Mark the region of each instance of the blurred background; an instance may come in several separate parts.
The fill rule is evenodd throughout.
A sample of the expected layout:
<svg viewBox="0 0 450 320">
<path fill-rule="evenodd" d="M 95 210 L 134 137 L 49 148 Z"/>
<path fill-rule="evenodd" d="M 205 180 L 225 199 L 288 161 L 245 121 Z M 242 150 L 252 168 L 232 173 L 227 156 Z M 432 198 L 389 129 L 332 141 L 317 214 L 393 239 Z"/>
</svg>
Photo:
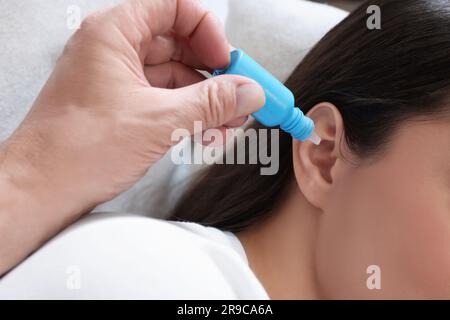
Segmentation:
<svg viewBox="0 0 450 320">
<path fill-rule="evenodd" d="M 320 3 L 332 5 L 345 10 L 347 11 L 351 11 L 353 10 L 364 1 L 362 0 L 312 0 L 312 1 Z"/>
</svg>

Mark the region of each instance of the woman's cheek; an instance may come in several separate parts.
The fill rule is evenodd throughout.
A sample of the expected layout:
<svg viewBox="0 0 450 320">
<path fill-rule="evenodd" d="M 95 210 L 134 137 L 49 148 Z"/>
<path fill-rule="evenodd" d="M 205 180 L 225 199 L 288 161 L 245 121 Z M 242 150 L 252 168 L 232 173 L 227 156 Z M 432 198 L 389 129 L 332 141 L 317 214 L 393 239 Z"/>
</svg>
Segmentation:
<svg viewBox="0 0 450 320">
<path fill-rule="evenodd" d="M 450 298 L 450 218 L 446 201 L 441 184 L 436 179 L 432 179 L 427 171 L 419 166 L 414 169 L 407 166 L 400 166 L 393 162 L 387 163 L 379 170 L 374 170 L 367 179 L 370 179 L 373 189 L 371 204 L 371 215 L 365 218 L 369 221 L 366 225 L 372 232 L 378 232 L 379 236 L 371 239 L 375 249 L 372 254 L 375 260 L 379 258 L 385 293 L 387 297 L 398 298 Z"/>
<path fill-rule="evenodd" d="M 423 181 L 418 177 L 412 177 L 408 170 L 390 170 L 385 166 L 356 171 L 349 180 L 340 185 L 323 216 L 320 229 L 317 261 L 320 280 L 329 298 L 450 298 L 450 218 L 446 210 L 446 204 L 433 183 L 413 183 L 414 178 Z M 380 268 L 381 288 L 369 288 L 368 281 L 371 275 L 370 267 Z"/>
<path fill-rule="evenodd" d="M 419 297 L 428 298 L 443 298 L 450 299 L 450 217 L 448 212 L 445 207 L 445 203 L 443 198 L 439 196 L 438 189 L 435 193 L 431 187 L 429 189 L 417 187 L 424 190 L 419 190 L 411 197 L 406 210 L 399 212 L 404 222 L 403 231 L 404 237 L 400 239 L 404 252 L 404 267 L 410 281 L 416 284 L 415 288 Z"/>
</svg>

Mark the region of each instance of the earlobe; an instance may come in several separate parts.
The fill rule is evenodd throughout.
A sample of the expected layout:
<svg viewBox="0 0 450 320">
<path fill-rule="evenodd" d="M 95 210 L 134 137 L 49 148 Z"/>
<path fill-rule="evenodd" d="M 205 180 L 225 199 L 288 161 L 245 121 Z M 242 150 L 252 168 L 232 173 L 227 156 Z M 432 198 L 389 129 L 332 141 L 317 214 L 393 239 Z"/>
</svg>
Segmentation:
<svg viewBox="0 0 450 320">
<path fill-rule="evenodd" d="M 322 140 L 319 145 L 315 145 L 309 141 L 294 141 L 293 146 L 293 160 L 296 179 L 301 191 L 310 203 L 319 208 L 323 208 L 328 195 L 333 185 L 336 174 L 337 162 L 341 157 L 341 143 L 344 143 L 343 135 L 344 131 L 342 117 L 338 109 L 332 103 L 320 103 L 313 108 L 308 112 L 308 116 L 315 121 L 315 130 Z"/>
</svg>

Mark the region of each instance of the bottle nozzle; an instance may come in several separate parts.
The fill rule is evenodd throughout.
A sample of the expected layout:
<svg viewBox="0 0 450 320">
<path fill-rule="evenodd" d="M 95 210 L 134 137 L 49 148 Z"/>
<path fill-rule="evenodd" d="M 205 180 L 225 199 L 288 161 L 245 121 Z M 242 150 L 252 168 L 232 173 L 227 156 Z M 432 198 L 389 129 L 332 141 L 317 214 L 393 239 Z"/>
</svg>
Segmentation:
<svg viewBox="0 0 450 320">
<path fill-rule="evenodd" d="M 316 145 L 319 145 L 321 141 L 321 139 L 315 131 L 312 131 L 312 132 L 308 138 L 308 140 L 309 140 Z"/>
</svg>

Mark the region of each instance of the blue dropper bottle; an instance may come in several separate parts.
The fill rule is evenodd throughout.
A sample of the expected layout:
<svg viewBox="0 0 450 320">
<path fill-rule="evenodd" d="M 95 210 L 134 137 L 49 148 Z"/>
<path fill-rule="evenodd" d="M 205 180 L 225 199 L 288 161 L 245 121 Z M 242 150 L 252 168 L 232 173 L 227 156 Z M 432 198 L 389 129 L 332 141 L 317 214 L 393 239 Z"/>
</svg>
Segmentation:
<svg viewBox="0 0 450 320">
<path fill-rule="evenodd" d="M 226 74 L 241 75 L 252 79 L 258 82 L 264 88 L 266 99 L 266 103 L 260 110 L 252 114 L 255 119 L 267 127 L 280 126 L 282 130 L 290 133 L 294 138 L 302 141 L 309 140 L 318 145 L 321 140 L 314 130 L 314 124 L 313 120 L 305 116 L 300 109 L 295 107 L 295 99 L 293 93 L 285 86 L 259 64 L 241 50 L 237 49 L 231 52 L 231 61 L 229 66 L 225 69 L 218 69 L 213 72 L 213 76 Z"/>
</svg>

